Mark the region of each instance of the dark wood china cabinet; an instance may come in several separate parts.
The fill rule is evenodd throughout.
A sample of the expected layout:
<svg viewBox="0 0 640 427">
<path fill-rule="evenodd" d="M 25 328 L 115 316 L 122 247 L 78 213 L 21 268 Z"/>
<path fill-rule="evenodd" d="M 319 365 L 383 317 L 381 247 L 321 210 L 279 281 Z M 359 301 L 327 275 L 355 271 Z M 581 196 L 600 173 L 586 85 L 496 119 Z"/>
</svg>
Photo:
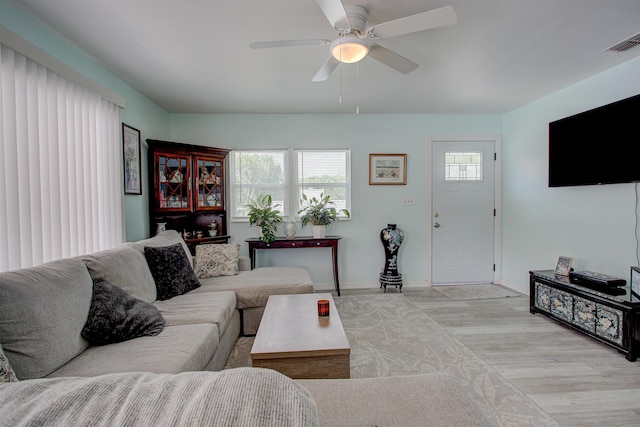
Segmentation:
<svg viewBox="0 0 640 427">
<path fill-rule="evenodd" d="M 210 243 L 228 243 L 225 200 L 226 164 L 229 150 L 220 148 L 207 147 L 152 139 L 146 139 L 149 146 L 150 225 L 150 235 L 154 235 L 163 228 L 176 230 L 182 234 L 193 253 L 197 244 Z"/>
</svg>

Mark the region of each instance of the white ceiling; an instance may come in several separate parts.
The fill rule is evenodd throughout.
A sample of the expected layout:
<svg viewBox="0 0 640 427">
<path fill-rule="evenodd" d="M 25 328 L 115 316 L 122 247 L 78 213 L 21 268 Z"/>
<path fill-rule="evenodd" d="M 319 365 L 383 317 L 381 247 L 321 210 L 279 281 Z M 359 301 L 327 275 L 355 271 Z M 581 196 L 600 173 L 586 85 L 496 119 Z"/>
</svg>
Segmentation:
<svg viewBox="0 0 640 427">
<path fill-rule="evenodd" d="M 37 17 L 94 58 L 107 69 L 169 112 L 176 113 L 355 113 L 358 103 L 361 113 L 501 114 L 640 55 L 640 46 L 623 53 L 602 52 L 618 42 L 640 32 L 640 0 L 343 0 L 344 4 L 360 4 L 369 10 L 369 25 L 449 5 L 457 11 L 458 22 L 454 25 L 381 40 L 379 44 L 404 56 L 421 66 L 406 76 L 368 57 L 357 65 L 341 65 L 327 81 L 312 83 L 312 78 L 329 55 L 328 46 L 291 47 L 255 50 L 248 47 L 250 42 L 298 39 L 334 39 L 337 35 L 314 0 L 14 0 L 15 4 Z"/>
</svg>

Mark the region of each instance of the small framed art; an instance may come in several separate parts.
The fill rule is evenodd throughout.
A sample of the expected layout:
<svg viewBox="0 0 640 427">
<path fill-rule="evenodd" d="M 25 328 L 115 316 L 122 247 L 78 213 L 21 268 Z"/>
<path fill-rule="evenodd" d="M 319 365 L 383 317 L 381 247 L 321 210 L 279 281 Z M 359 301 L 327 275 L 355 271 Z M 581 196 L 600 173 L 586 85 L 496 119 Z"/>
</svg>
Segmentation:
<svg viewBox="0 0 640 427">
<path fill-rule="evenodd" d="M 633 301 L 638 301 L 640 298 L 640 268 L 632 266 L 631 269 L 630 284 L 630 288 L 632 293 Z"/>
<path fill-rule="evenodd" d="M 565 276 L 569 276 L 569 272 L 570 273 L 573 260 L 572 258 L 564 256 L 559 256 L 558 259 L 556 266 L 554 271 L 556 275 Z"/>
<path fill-rule="evenodd" d="M 142 195 L 141 180 L 141 146 L 140 131 L 123 123 L 122 125 L 123 139 L 124 178 L 124 188 L 125 194 Z"/>
<path fill-rule="evenodd" d="M 406 172 L 407 154 L 369 154 L 369 185 L 406 185 L 407 177 Z"/>
</svg>

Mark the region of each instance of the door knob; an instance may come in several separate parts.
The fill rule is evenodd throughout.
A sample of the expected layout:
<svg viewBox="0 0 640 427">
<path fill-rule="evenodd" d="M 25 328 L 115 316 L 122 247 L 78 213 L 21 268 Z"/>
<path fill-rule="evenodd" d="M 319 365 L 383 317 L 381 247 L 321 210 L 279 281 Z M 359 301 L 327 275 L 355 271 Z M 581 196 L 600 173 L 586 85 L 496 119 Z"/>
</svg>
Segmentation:
<svg viewBox="0 0 640 427">
<path fill-rule="evenodd" d="M 440 226 L 440 224 L 436 222 L 435 224 L 434 222 L 434 228 L 439 228 Z"/>
</svg>

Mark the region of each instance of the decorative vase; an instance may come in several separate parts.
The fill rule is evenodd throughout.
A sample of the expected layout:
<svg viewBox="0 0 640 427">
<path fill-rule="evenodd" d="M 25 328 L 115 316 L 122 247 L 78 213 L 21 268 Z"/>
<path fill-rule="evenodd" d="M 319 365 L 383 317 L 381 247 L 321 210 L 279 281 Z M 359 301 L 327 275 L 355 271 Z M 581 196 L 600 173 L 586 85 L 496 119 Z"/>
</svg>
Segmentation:
<svg viewBox="0 0 640 427">
<path fill-rule="evenodd" d="M 325 238 L 326 226 L 327 225 L 312 225 L 312 232 L 313 238 L 319 238 L 317 239 Z"/>
<path fill-rule="evenodd" d="M 381 230 L 380 237 L 385 253 L 385 266 L 383 270 L 380 274 L 380 280 L 381 288 L 384 287 L 385 293 L 387 286 L 395 286 L 401 291 L 403 285 L 402 276 L 398 270 L 398 251 L 404 239 L 404 233 L 402 229 L 398 228 L 396 224 L 388 224 L 387 228 Z"/>
<path fill-rule="evenodd" d="M 158 234 L 166 230 L 166 222 L 160 222 L 162 223 L 157 223 L 157 227 L 156 234 Z"/>
<path fill-rule="evenodd" d="M 210 237 L 214 237 L 217 236 L 217 232 L 219 231 L 216 230 L 209 230 L 209 232 L 208 232 Z"/>
<path fill-rule="evenodd" d="M 291 238 L 295 236 L 297 229 L 297 228 L 296 224 L 294 220 L 290 218 L 287 218 L 284 222 L 284 229 L 285 235 L 287 238 Z"/>
</svg>

